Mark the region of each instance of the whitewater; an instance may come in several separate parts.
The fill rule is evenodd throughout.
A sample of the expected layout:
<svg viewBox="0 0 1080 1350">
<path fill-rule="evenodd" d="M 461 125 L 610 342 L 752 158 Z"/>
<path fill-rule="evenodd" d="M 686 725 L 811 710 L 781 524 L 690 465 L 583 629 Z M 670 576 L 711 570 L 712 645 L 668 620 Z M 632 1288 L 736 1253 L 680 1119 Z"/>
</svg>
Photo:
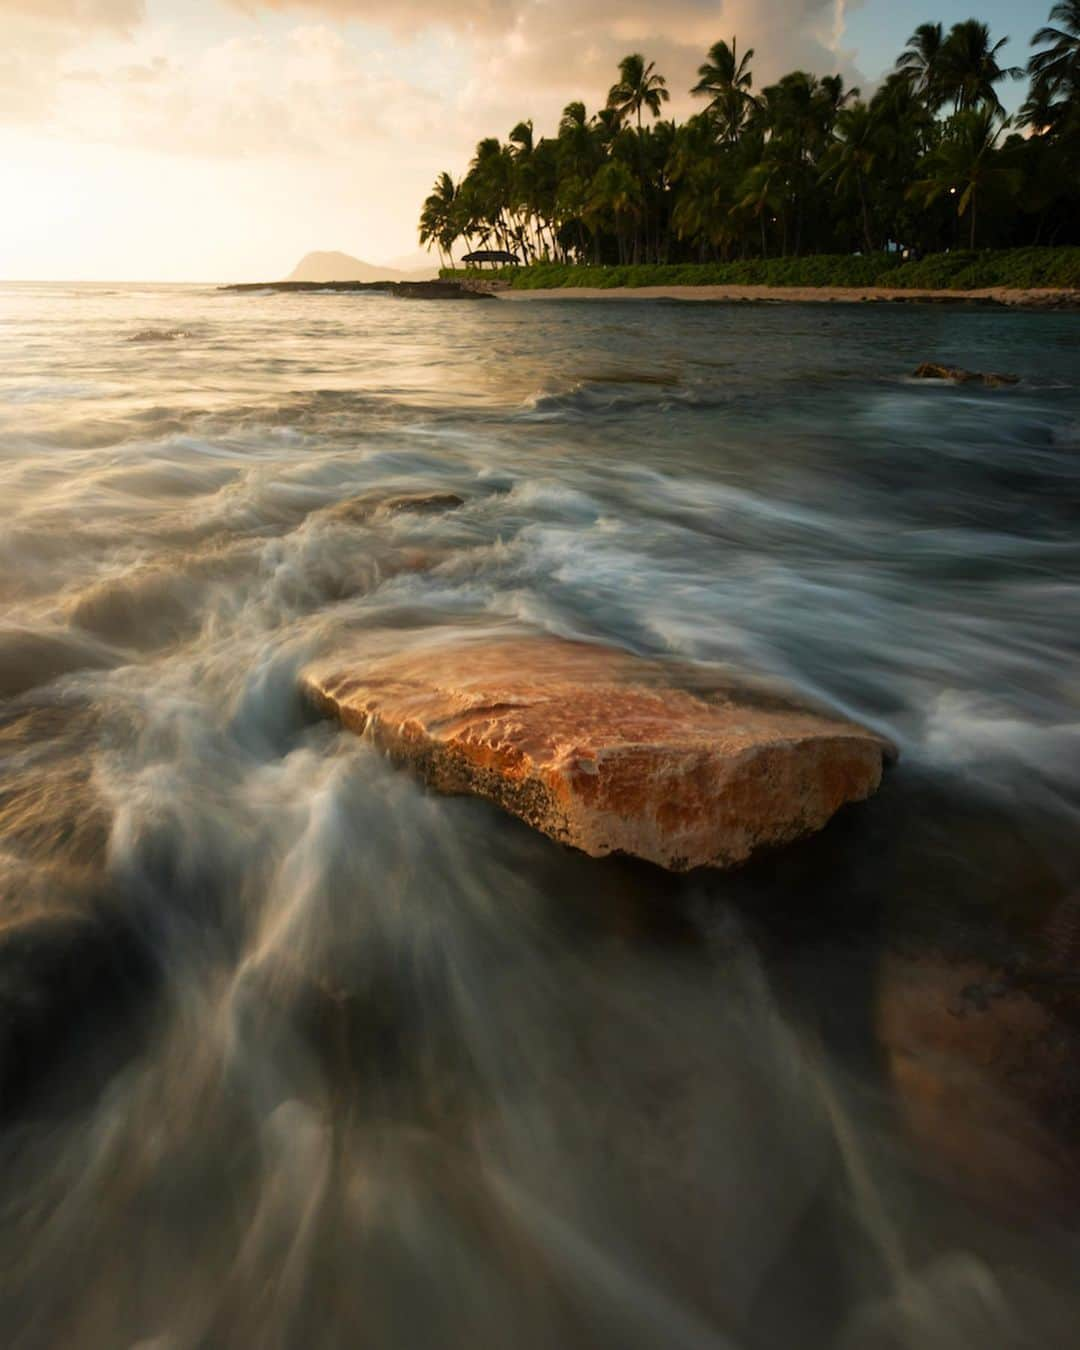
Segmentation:
<svg viewBox="0 0 1080 1350">
<path fill-rule="evenodd" d="M 0 285 L 0 1341 L 9 1348 L 565 1347 L 910 1350 L 1073 1345 L 1077 1322 L 1080 1125 L 1080 332 L 1075 315 L 934 307 L 414 301 L 380 295 L 227 294 L 209 286 Z M 304 703 L 299 676 L 314 659 L 481 631 L 554 635 L 764 677 L 882 732 L 902 756 L 875 799 L 845 810 L 820 836 L 734 872 L 674 876 L 626 858 L 586 859 L 479 800 L 439 796 Z M 924 360 L 1021 377 L 1002 390 L 912 379 Z M 439 509 L 397 509 L 409 493 L 434 498 Z"/>
</svg>

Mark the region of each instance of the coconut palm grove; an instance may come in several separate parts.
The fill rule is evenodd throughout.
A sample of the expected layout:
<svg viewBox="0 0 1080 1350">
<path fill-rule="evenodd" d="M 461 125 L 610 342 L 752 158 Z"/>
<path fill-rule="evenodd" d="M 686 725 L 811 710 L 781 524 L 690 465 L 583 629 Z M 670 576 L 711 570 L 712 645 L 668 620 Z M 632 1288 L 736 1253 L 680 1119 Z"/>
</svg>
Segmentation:
<svg viewBox="0 0 1080 1350">
<path fill-rule="evenodd" d="M 1025 64 L 1011 64 L 1011 43 L 974 17 L 947 29 L 931 21 L 917 26 L 888 76 L 869 98 L 837 76 L 797 70 L 758 90 L 754 82 L 754 50 L 720 40 L 709 50 L 691 92 L 702 108 L 681 125 L 662 116 L 670 95 L 665 76 L 641 53 L 626 55 L 604 106 L 592 112 L 580 101 L 566 106 L 554 137 L 536 135 L 531 119 L 516 124 L 507 140 L 481 139 L 463 179 L 441 172 L 420 216 L 420 240 L 448 260 L 460 250 L 510 250 L 524 263 L 607 266 L 708 263 L 843 255 L 847 273 L 861 262 L 868 281 L 884 259 L 1023 248 L 1058 257 L 1056 283 L 1075 283 L 1079 256 L 1045 247 L 1080 244 L 1080 0 L 1059 0 L 1033 38 Z M 1015 117 L 1006 116 L 1002 93 L 1018 81 L 1026 81 L 1026 95 Z"/>
</svg>

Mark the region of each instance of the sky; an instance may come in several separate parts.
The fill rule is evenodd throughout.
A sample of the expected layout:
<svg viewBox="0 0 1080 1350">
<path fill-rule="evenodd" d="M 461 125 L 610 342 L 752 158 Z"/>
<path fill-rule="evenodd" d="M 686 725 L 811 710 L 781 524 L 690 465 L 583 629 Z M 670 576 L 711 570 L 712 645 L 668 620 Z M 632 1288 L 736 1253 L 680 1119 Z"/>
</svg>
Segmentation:
<svg viewBox="0 0 1080 1350">
<path fill-rule="evenodd" d="M 623 54 L 640 49 L 665 75 L 673 92 L 671 112 L 683 118 L 694 106 L 686 92 L 709 44 L 722 37 L 753 48 L 756 88 L 799 66 L 820 74 L 838 72 L 869 93 L 918 23 L 931 18 L 949 23 L 975 14 L 1011 40 L 1005 54 L 1021 65 L 1051 0 L 1022 5 L 998 0 L 675 0 L 397 0 L 44 0 L 0 0 L 0 164 L 5 188 L 0 213 L 0 280 L 246 281 L 284 277 L 309 250 L 340 250 L 379 264 L 409 257 L 418 266 L 416 224 L 420 205 L 440 169 L 459 177 L 480 137 L 505 134 L 523 117 L 533 116 L 538 134 L 553 131 L 564 103 L 582 97 L 591 109 L 602 104 Z"/>
</svg>

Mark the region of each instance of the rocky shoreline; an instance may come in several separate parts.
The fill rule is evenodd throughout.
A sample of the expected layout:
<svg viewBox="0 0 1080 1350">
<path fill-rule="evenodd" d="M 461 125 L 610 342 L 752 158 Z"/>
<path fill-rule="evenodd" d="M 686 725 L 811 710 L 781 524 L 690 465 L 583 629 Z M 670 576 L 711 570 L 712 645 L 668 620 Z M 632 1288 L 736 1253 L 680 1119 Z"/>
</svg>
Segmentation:
<svg viewBox="0 0 1080 1350">
<path fill-rule="evenodd" d="M 468 284 L 446 281 L 419 281 L 407 282 L 393 281 L 363 282 L 351 281 L 329 282 L 280 281 L 273 282 L 233 284 L 219 287 L 220 291 L 232 293 L 342 293 L 363 292 L 384 293 L 403 298 L 433 300 L 479 300 L 492 298 L 488 291 Z"/>
</svg>

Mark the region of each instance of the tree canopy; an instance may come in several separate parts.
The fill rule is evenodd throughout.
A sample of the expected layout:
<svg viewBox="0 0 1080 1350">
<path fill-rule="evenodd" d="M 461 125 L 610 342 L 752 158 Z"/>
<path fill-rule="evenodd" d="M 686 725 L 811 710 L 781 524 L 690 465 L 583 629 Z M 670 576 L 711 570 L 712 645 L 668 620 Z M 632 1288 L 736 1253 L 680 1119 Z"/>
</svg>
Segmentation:
<svg viewBox="0 0 1080 1350">
<path fill-rule="evenodd" d="M 715 42 L 705 55 L 691 93 L 703 106 L 682 124 L 662 117 L 670 95 L 666 79 L 641 52 L 625 56 L 604 106 L 590 114 L 583 101 L 567 104 L 554 136 L 537 135 L 530 119 L 517 124 L 506 139 L 484 138 L 461 180 L 441 172 L 420 213 L 420 241 L 450 259 L 456 247 L 506 249 L 528 262 L 663 263 L 881 250 L 892 245 L 932 252 L 958 247 L 1080 243 L 1080 0 L 1058 0 L 1034 37 L 1026 69 L 1007 63 L 1008 42 L 975 17 L 946 27 L 930 21 L 917 25 L 885 80 L 866 98 L 838 75 L 794 71 L 755 91 L 753 49 L 741 49 L 735 37 Z M 1012 123 L 1000 97 L 1006 85 L 1027 77 L 1027 95 Z"/>
</svg>

